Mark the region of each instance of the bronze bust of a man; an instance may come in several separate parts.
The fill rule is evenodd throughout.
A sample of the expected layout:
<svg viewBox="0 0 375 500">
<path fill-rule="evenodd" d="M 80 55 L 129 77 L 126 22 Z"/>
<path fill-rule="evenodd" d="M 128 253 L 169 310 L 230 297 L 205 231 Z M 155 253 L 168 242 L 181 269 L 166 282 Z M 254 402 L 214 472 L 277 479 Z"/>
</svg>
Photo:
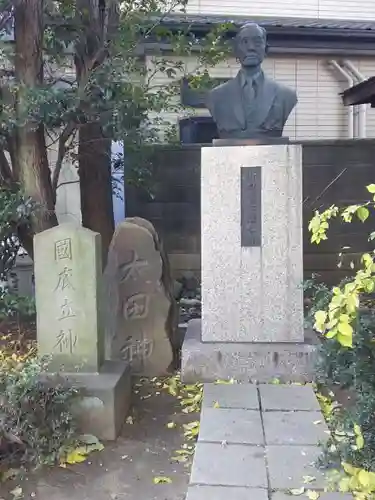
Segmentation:
<svg viewBox="0 0 375 500">
<path fill-rule="evenodd" d="M 254 23 L 246 23 L 239 31 L 235 40 L 235 55 L 241 64 L 241 68 L 236 77 L 208 92 L 207 106 L 217 126 L 220 138 L 228 139 L 271 138 L 281 137 L 286 122 L 297 102 L 297 96 L 295 91 L 268 78 L 262 71 L 261 66 L 266 54 L 267 44 L 267 37 L 265 29 Z"/>
</svg>

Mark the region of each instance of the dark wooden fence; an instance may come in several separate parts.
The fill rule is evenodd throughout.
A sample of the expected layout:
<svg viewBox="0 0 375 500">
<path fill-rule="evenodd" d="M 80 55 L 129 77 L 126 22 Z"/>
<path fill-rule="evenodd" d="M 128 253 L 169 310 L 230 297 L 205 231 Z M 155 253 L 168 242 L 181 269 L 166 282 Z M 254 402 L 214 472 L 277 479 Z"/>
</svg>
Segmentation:
<svg viewBox="0 0 375 500">
<path fill-rule="evenodd" d="M 310 243 L 307 225 L 315 210 L 335 204 L 343 206 L 360 202 L 368 199 L 365 186 L 375 182 L 375 140 L 303 141 L 303 207 L 304 229 L 304 262 L 305 278 L 316 272 L 327 283 L 334 284 L 351 272 L 351 262 L 356 261 L 362 252 L 373 248 L 373 244 L 367 240 L 375 219 L 371 218 L 365 223 L 355 222 L 348 224 L 334 222 L 329 232 L 329 239 L 317 246 Z M 172 267 L 176 276 L 193 273 L 199 276 L 200 264 L 200 144 L 173 148 L 160 148 L 153 157 L 152 178 L 152 197 L 145 189 L 126 188 L 126 216 L 143 216 L 152 222 L 161 235 L 171 259 Z M 338 266 L 340 253 L 343 253 L 342 264 Z"/>
</svg>

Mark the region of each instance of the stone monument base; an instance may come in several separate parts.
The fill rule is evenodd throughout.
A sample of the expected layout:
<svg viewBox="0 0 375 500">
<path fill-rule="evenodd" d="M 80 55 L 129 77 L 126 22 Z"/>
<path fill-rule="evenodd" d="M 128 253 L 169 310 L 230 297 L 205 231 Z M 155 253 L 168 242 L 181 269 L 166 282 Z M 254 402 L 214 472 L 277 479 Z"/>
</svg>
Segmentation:
<svg viewBox="0 0 375 500">
<path fill-rule="evenodd" d="M 213 382 L 217 380 L 228 380 L 232 378 L 240 382 L 259 382 L 266 383 L 277 377 L 282 382 L 311 382 L 314 378 L 314 369 L 318 344 L 317 339 L 312 336 L 308 339 L 305 333 L 305 343 L 241 343 L 203 342 L 201 336 L 201 320 L 194 319 L 189 322 L 182 350 L 181 376 L 184 383 L 207 382 Z"/>
<path fill-rule="evenodd" d="M 100 373 L 59 373 L 59 376 L 64 378 L 67 383 L 82 390 L 82 397 L 74 404 L 73 413 L 77 419 L 80 432 L 87 434 L 93 434 L 99 439 L 106 441 L 111 441 L 116 439 L 121 431 L 129 409 L 131 398 L 131 377 L 129 364 L 122 361 L 105 361 L 101 369 Z"/>
</svg>

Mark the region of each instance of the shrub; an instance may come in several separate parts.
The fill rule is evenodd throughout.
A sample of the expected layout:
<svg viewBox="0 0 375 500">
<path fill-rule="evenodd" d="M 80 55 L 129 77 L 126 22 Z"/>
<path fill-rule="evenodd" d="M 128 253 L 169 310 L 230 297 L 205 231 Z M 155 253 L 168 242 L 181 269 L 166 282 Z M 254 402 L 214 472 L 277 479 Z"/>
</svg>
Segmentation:
<svg viewBox="0 0 375 500">
<path fill-rule="evenodd" d="M 23 466 L 32 467 L 44 464 L 52 464 L 57 462 L 63 450 L 74 443 L 76 432 L 74 420 L 70 409 L 78 393 L 76 389 L 47 381 L 41 381 L 42 374 L 46 367 L 46 363 L 37 358 L 35 346 L 30 342 L 27 352 L 23 354 L 12 349 L 3 349 L 0 353 L 0 456 L 2 466 L 15 467 Z"/>
<path fill-rule="evenodd" d="M 352 262 L 353 276 L 331 290 L 325 290 L 323 294 L 313 296 L 309 319 L 313 321 L 315 329 L 322 334 L 322 342 L 318 364 L 318 382 L 331 388 L 337 396 L 342 389 L 351 396 L 350 404 L 344 404 L 333 410 L 329 420 L 331 431 L 331 437 L 324 450 L 323 462 L 335 467 L 342 465 L 346 475 L 340 481 L 340 491 L 351 491 L 357 493 L 359 498 L 366 499 L 373 498 L 375 491 L 375 474 L 369 471 L 375 471 L 375 320 L 374 301 L 368 296 L 375 292 L 375 251 L 363 254 L 358 270 Z M 309 225 L 312 236 L 311 241 L 317 243 L 326 239 L 331 219 L 339 218 L 345 223 L 351 223 L 355 217 L 364 223 L 374 213 L 375 203 L 375 184 L 369 184 L 366 188 L 371 197 L 367 203 L 340 208 L 332 206 L 322 212 L 316 212 Z M 368 240 L 375 240 L 375 232 L 371 232 Z"/>
<path fill-rule="evenodd" d="M 9 288 L 5 287 L 0 289 L 0 322 L 7 319 L 19 321 L 29 319 L 35 316 L 36 312 L 35 301 L 33 297 L 26 297 L 18 295 L 9 290 Z"/>
</svg>

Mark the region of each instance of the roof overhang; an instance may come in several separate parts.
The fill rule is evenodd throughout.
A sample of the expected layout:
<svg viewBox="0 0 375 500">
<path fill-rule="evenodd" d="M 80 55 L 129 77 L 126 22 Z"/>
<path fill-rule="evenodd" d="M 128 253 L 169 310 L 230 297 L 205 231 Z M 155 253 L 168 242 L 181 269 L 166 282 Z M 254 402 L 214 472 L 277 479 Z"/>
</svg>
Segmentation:
<svg viewBox="0 0 375 500">
<path fill-rule="evenodd" d="M 356 85 L 348 89 L 341 94 L 345 106 L 349 106 L 365 104 L 371 104 L 371 107 L 375 107 L 375 77 L 372 77 L 367 80 Z"/>
<path fill-rule="evenodd" d="M 172 14 L 163 18 L 161 22 L 163 26 L 173 32 L 183 31 L 192 33 L 197 38 L 204 38 L 216 24 L 228 23 L 230 26 L 225 35 L 227 39 L 233 38 L 241 25 L 247 22 L 255 22 L 267 29 L 269 49 L 271 53 L 288 53 L 336 55 L 354 56 L 359 55 L 375 56 L 375 22 L 305 19 L 296 18 L 244 17 L 240 16 L 188 15 Z M 162 49 L 168 50 L 168 45 L 148 39 L 145 48 L 157 45 Z"/>
</svg>

